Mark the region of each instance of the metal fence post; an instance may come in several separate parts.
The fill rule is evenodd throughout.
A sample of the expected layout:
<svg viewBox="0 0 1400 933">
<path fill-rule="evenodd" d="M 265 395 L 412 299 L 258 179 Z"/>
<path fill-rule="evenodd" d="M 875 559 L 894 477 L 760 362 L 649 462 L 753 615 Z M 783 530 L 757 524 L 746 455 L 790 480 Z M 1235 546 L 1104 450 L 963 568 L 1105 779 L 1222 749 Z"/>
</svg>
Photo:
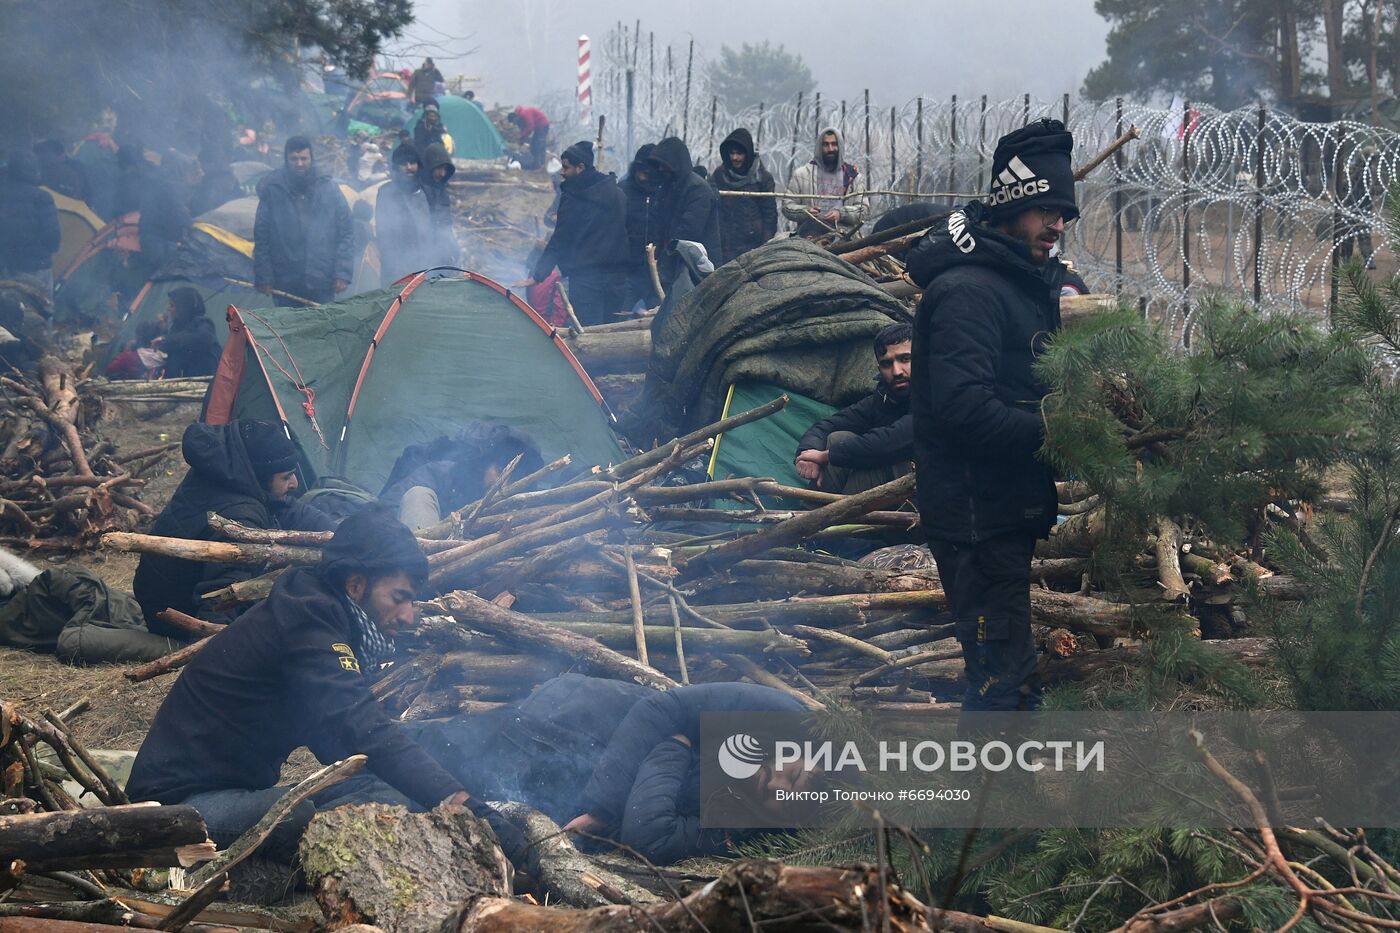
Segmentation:
<svg viewBox="0 0 1400 933">
<path fill-rule="evenodd" d="M 1123 208 L 1123 152 L 1121 148 L 1115 155 L 1114 226 L 1115 252 L 1115 293 L 1121 302 L 1123 288 L 1124 259 L 1123 224 L 1122 216 Z M 1116 101 L 1116 138 L 1121 138 L 1123 131 L 1123 100 L 1120 96 Z"/>
<path fill-rule="evenodd" d="M 916 164 L 914 190 L 917 194 L 921 190 L 923 165 L 924 129 L 923 99 L 921 95 L 917 98 L 916 113 Z"/>
<path fill-rule="evenodd" d="M 1261 102 L 1258 110 L 1255 161 L 1255 177 L 1254 264 L 1253 299 L 1257 307 L 1261 302 L 1262 294 L 1263 250 L 1263 221 L 1265 172 L 1264 159 L 1264 138 L 1267 116 L 1266 106 Z"/>
</svg>

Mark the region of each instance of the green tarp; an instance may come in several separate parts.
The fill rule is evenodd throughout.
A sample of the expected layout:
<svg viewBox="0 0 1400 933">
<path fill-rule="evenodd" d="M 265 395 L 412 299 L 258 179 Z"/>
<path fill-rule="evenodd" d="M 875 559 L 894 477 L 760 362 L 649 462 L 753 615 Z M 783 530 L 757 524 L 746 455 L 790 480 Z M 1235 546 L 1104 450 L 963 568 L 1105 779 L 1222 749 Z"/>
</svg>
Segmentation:
<svg viewBox="0 0 1400 933">
<path fill-rule="evenodd" d="M 454 159 L 469 160 L 488 160 L 500 157 L 504 151 L 503 140 L 493 123 L 481 108 L 461 97 L 445 95 L 437 98 L 441 118 L 454 143 L 452 155 Z M 421 111 L 406 127 L 411 135 L 421 116 Z"/>
<path fill-rule="evenodd" d="M 276 394 L 291 433 L 303 451 L 311 477 L 338 474 L 377 494 L 403 447 L 454 433 L 469 420 L 505 422 L 530 434 L 548 461 L 569 453 L 579 466 L 620 462 L 622 455 L 605 409 L 586 376 L 574 368 L 551 330 L 492 283 L 453 273 L 423 279 L 405 298 L 375 348 L 371 342 L 401 291 L 398 287 L 375 290 L 332 304 L 301 309 L 271 308 L 241 316 L 256 345 L 245 346 L 242 373 L 232 398 L 219 383 L 234 378 L 228 353 L 206 403 L 206 420 L 217 422 L 227 417 L 277 419 Z M 367 356 L 371 358 L 351 414 L 351 398 Z"/>
<path fill-rule="evenodd" d="M 711 474 L 715 480 L 733 477 L 769 477 L 786 486 L 805 487 L 810 484 L 797 474 L 794 463 L 798 441 L 811 425 L 833 413 L 835 408 L 774 384 L 744 381 L 735 385 L 722 416 L 728 417 L 744 413 L 767 403 L 785 393 L 790 397 L 783 411 L 724 433 L 718 438 Z"/>
</svg>

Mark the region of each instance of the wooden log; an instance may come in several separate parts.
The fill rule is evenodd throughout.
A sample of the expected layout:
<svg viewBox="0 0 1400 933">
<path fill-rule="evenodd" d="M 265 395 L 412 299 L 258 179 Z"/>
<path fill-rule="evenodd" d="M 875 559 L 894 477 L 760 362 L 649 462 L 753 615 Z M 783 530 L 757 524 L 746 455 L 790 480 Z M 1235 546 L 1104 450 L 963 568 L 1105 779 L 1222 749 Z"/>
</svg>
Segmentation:
<svg viewBox="0 0 1400 933">
<path fill-rule="evenodd" d="M 318 563 L 321 556 L 321 549 L 275 544 L 258 544 L 222 541 L 205 541 L 122 532 L 109 532 L 101 537 L 101 545 L 107 549 L 127 552 L 157 554 L 198 562 L 265 565 L 272 567 Z"/>
<path fill-rule="evenodd" d="M 650 358 L 652 342 L 650 329 L 639 329 L 604 332 L 595 332 L 590 328 L 579 334 L 565 337 L 564 341 L 590 375 L 597 375 L 621 373 L 645 373 Z"/>
<path fill-rule="evenodd" d="M 123 675 L 129 681 L 135 683 L 143 682 L 179 669 L 186 664 L 215 637 L 207 636 L 161 658 L 128 669 Z"/>
<path fill-rule="evenodd" d="M 191 806 L 128 805 L 0 817 L 0 865 L 20 858 L 30 872 L 85 868 L 186 867 L 215 854 L 201 815 Z"/>
<path fill-rule="evenodd" d="M 223 630 L 225 626 L 193 617 L 172 608 L 167 608 L 157 613 L 157 618 L 163 622 L 197 637 L 208 637 L 218 633 Z"/>
<path fill-rule="evenodd" d="M 567 454 L 536 471 L 508 485 L 500 491 L 500 498 L 505 499 L 523 492 L 538 484 L 541 480 L 572 464 L 572 457 Z M 469 503 L 435 525 L 416 531 L 420 539 L 443 539 L 455 537 L 463 518 L 470 513 L 477 503 Z"/>
<path fill-rule="evenodd" d="M 1162 599 L 1172 603 L 1183 604 L 1190 601 L 1190 590 L 1183 577 L 1179 560 L 1179 556 L 1183 542 L 1182 533 L 1176 523 L 1162 516 L 1157 523 L 1157 537 L 1155 544 L 1159 584 L 1162 588 Z"/>
<path fill-rule="evenodd" d="M 771 511 L 662 507 L 648 509 L 648 517 L 654 522 L 706 522 L 767 525 L 780 523 L 811 513 L 787 511 Z M 899 528 L 908 530 L 918 527 L 920 519 L 916 512 L 882 511 L 872 511 L 860 515 L 860 524 Z"/>
<path fill-rule="evenodd" d="M 536 906 L 507 897 L 479 897 L 470 902 L 455 923 L 455 933 L 596 933 L 619 930 L 649 930 L 658 933 L 689 933 L 706 930 L 761 929 L 768 933 L 805 933 L 819 928 L 833 933 L 877 930 L 900 933 L 929 929 L 926 918 L 929 909 L 903 890 L 882 880 L 880 871 L 870 866 L 835 868 L 786 865 L 775 861 L 744 861 L 730 865 L 721 876 L 678 901 L 668 901 L 647 905 L 609 905 L 580 911 Z M 934 929 L 963 931 L 945 922 Z"/>
<path fill-rule="evenodd" d="M 600 675 L 636 682 L 660 690 L 670 689 L 679 685 L 671 678 L 582 636 L 562 631 L 523 614 L 499 607 L 470 593 L 457 591 L 425 604 L 465 625 L 531 649 L 542 649 L 551 654 L 583 663 Z"/>
<path fill-rule="evenodd" d="M 204 599 L 209 600 L 220 609 L 246 602 L 251 602 L 268 597 L 276 581 L 288 569 L 283 567 L 244 581 L 237 582 L 202 595 Z"/>
<path fill-rule="evenodd" d="M 803 640 L 771 629 L 754 630 L 684 627 L 684 643 L 691 649 L 730 652 L 741 651 L 803 657 L 811 652 Z M 627 624 L 581 621 L 551 623 L 555 629 L 584 636 L 610 647 L 622 648 L 635 647 L 639 627 L 630 620 Z M 640 632 L 655 652 L 666 654 L 674 654 L 673 631 L 669 625 L 645 625 L 640 627 Z M 669 607 L 663 604 L 657 609 L 663 615 L 669 612 Z M 796 626 L 794 631 L 810 627 Z"/>
<path fill-rule="evenodd" d="M 750 621 L 755 623 L 820 625 L 826 629 L 861 624 L 869 620 L 872 613 L 887 611 L 941 609 L 946 607 L 946 598 L 942 590 L 929 589 L 918 591 L 843 595 L 715 605 L 696 605 L 693 609 L 708 619 L 728 625 Z M 545 623 L 599 622 L 630 624 L 630 613 L 625 611 L 601 613 L 536 613 L 533 618 Z M 668 609 L 661 604 L 644 609 L 648 625 L 666 625 L 669 621 Z"/>
<path fill-rule="evenodd" d="M 773 527 L 730 543 L 720 545 L 686 562 L 682 571 L 682 578 L 690 579 L 728 567 L 773 547 L 790 545 L 830 526 L 846 523 L 867 513 L 903 501 L 913 492 L 915 479 L 912 473 L 861 493 L 815 509 Z"/>
<path fill-rule="evenodd" d="M 1061 329 L 1074 327 L 1098 315 L 1115 310 L 1120 306 L 1116 296 L 1111 294 L 1089 294 L 1074 296 L 1062 296 L 1060 300 Z"/>
<path fill-rule="evenodd" d="M 739 562 L 724 573 L 699 580 L 695 585 L 697 594 L 722 593 L 729 601 L 770 598 L 800 593 L 808 596 L 913 591 L 938 589 L 940 585 L 936 572 L 929 570 L 902 571 L 866 567 L 853 564 L 833 564 L 756 559 Z"/>
<path fill-rule="evenodd" d="M 1104 537 L 1107 530 L 1104 511 L 1100 509 L 1068 517 L 1064 522 L 1051 529 L 1049 539 L 1037 540 L 1034 557 L 1042 559 L 1055 559 L 1087 556 Z"/>
<path fill-rule="evenodd" d="M 627 579 L 635 649 L 639 662 L 650 667 L 647 646 L 647 638 L 644 625 L 644 616 L 637 570 L 630 544 L 624 544 L 624 560 Z M 679 628 L 678 619 L 675 627 Z M 676 614 L 673 608 L 672 615 Z"/>
<path fill-rule="evenodd" d="M 100 784 L 104 792 L 98 798 L 108 805 L 124 805 L 132 803 L 124 790 L 96 760 L 82 742 L 73 735 L 62 718 L 46 710 L 43 715 L 45 719 L 53 729 L 56 737 L 62 742 Z M 45 739 L 52 744 L 53 738 Z"/>
<path fill-rule="evenodd" d="M 354 755 L 317 770 L 283 794 L 261 818 L 229 847 L 190 876 L 189 881 L 194 890 L 180 905 L 160 922 L 157 929 L 171 933 L 176 933 L 198 916 L 201 911 L 211 903 L 226 884 L 229 871 L 254 854 L 278 825 L 286 819 L 297 805 L 314 795 L 358 773 L 368 761 L 366 755 Z"/>
<path fill-rule="evenodd" d="M 482 569 L 538 548 L 585 535 L 614 521 L 616 516 L 611 508 L 599 507 L 590 512 L 559 524 L 541 524 L 530 531 L 495 542 L 472 553 L 465 554 L 453 562 L 440 566 L 432 571 L 429 578 L 430 585 L 440 588 L 452 585 L 469 585 L 475 582 L 474 576 Z"/>
<path fill-rule="evenodd" d="M 799 700 L 807 708 L 813 710 L 826 710 L 825 704 L 792 686 L 756 663 L 750 658 L 740 655 L 725 655 L 720 659 L 734 671 L 754 683 L 780 690 Z"/>
<path fill-rule="evenodd" d="M 894 255 L 908 250 L 922 237 L 922 233 L 913 233 L 883 243 L 871 245 L 841 253 L 841 258 L 853 265 L 859 265 L 887 255 Z"/>
<path fill-rule="evenodd" d="M 521 830 L 530 845 L 530 876 L 548 900 L 578 907 L 602 906 L 619 902 L 601 892 L 607 888 L 624 899 L 626 903 L 643 904 L 656 902 L 658 898 L 645 888 L 601 867 L 578 851 L 571 837 L 547 816 L 520 803 L 508 802 L 494 807 Z"/>
</svg>

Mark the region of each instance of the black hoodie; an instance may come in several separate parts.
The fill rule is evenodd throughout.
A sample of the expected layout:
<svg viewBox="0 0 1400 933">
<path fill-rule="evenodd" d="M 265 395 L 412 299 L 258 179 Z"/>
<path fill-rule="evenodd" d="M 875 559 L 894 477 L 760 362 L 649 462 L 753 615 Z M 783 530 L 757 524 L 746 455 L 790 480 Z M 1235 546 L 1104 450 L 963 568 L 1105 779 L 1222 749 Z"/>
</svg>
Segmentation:
<svg viewBox="0 0 1400 933">
<path fill-rule="evenodd" d="M 975 200 L 929 232 L 908 255 L 908 276 L 924 289 L 914 328 L 911 400 L 921 522 L 930 539 L 972 543 L 1006 533 L 1046 535 L 1056 520 L 1057 502 L 1052 470 L 1036 457 L 1045 432 L 1039 405 L 1049 389 L 1034 376 L 1033 363 L 1048 336 L 1059 329 L 1059 291 L 1065 269 L 1056 258 L 1037 268 L 1025 244 L 984 226 L 983 205 Z"/>
<path fill-rule="evenodd" d="M 434 233 L 434 248 L 426 259 L 430 265 L 455 265 L 460 248 L 455 235 L 452 205 L 448 185 L 455 171 L 455 166 L 444 145 L 439 142 L 428 145 L 424 151 L 418 175 L 427 199 Z M 438 167 L 447 167 L 446 176 L 440 183 L 433 178 L 433 170 Z"/>
<path fill-rule="evenodd" d="M 625 272 L 628 258 L 628 244 L 626 224 L 627 201 L 613 174 L 603 174 L 590 165 L 579 175 L 562 181 L 555 229 L 533 271 L 535 281 L 544 281 L 556 264 L 565 277 Z"/>
<path fill-rule="evenodd" d="M 628 264 L 630 268 L 644 271 L 646 267 L 645 250 L 646 244 L 657 242 L 659 221 L 659 200 L 655 176 L 655 168 L 646 163 L 656 145 L 648 143 L 639 148 L 626 176 L 618 182 L 618 186 L 623 192 L 627 202 L 626 224 L 628 237 Z M 651 173 L 647 183 L 643 184 L 638 175 L 639 170 Z"/>
<path fill-rule="evenodd" d="M 673 240 L 687 240 L 702 243 L 713 264 L 717 264 L 720 253 L 719 214 L 719 196 L 706 180 L 699 177 L 692 171 L 692 158 L 686 145 L 680 138 L 670 137 L 659 142 L 649 158 L 660 187 L 658 194 L 660 199 L 658 250 Z M 659 172 L 662 165 L 669 169 L 670 178 Z"/>
<path fill-rule="evenodd" d="M 713 258 L 717 266 L 772 239 L 777 233 L 777 198 L 721 197 L 719 201 L 720 257 Z M 757 157 L 751 134 L 744 128 L 738 128 L 720 144 L 721 161 L 710 176 L 710 183 L 720 191 L 774 192 L 774 179 Z M 733 149 L 739 149 L 746 153 L 747 159 L 743 172 L 736 172 L 730 167 L 729 156 Z"/>
<path fill-rule="evenodd" d="M 190 469 L 149 532 L 154 535 L 209 541 L 223 539 L 208 526 L 207 513 L 212 512 L 249 527 L 312 530 L 333 530 L 334 522 L 317 508 L 298 502 L 272 501 L 259 482 L 237 422 L 222 425 L 192 424 L 185 430 L 181 450 Z M 168 607 L 193 615 L 199 608 L 201 594 L 260 573 L 257 565 L 229 565 L 191 561 L 163 555 L 143 554 L 138 565 L 132 587 L 152 632 L 185 639 L 188 634 L 164 625 L 155 615 Z"/>
<path fill-rule="evenodd" d="M 60 243 L 60 231 L 55 204 L 51 195 L 39 187 L 40 175 L 37 159 L 28 151 L 16 150 L 10 156 L 5 175 L 0 182 L 0 275 L 39 272 L 49 268 Z"/>
</svg>

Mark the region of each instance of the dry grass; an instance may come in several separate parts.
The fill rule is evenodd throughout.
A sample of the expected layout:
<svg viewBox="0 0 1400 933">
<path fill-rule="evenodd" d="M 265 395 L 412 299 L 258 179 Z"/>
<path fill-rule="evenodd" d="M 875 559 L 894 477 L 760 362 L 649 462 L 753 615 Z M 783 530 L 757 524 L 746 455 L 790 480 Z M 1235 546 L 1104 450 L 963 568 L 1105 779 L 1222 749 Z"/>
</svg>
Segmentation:
<svg viewBox="0 0 1400 933">
<path fill-rule="evenodd" d="M 71 727 L 78 738 L 91 748 L 135 750 L 140 745 L 159 706 L 176 678 L 168 676 L 134 685 L 123 677 L 124 665 L 72 666 L 59 662 L 53 656 L 0 647 L 0 697 L 14 704 L 27 714 L 38 717 L 45 709 L 56 713 L 86 697 L 92 708 L 71 720 Z"/>
</svg>

